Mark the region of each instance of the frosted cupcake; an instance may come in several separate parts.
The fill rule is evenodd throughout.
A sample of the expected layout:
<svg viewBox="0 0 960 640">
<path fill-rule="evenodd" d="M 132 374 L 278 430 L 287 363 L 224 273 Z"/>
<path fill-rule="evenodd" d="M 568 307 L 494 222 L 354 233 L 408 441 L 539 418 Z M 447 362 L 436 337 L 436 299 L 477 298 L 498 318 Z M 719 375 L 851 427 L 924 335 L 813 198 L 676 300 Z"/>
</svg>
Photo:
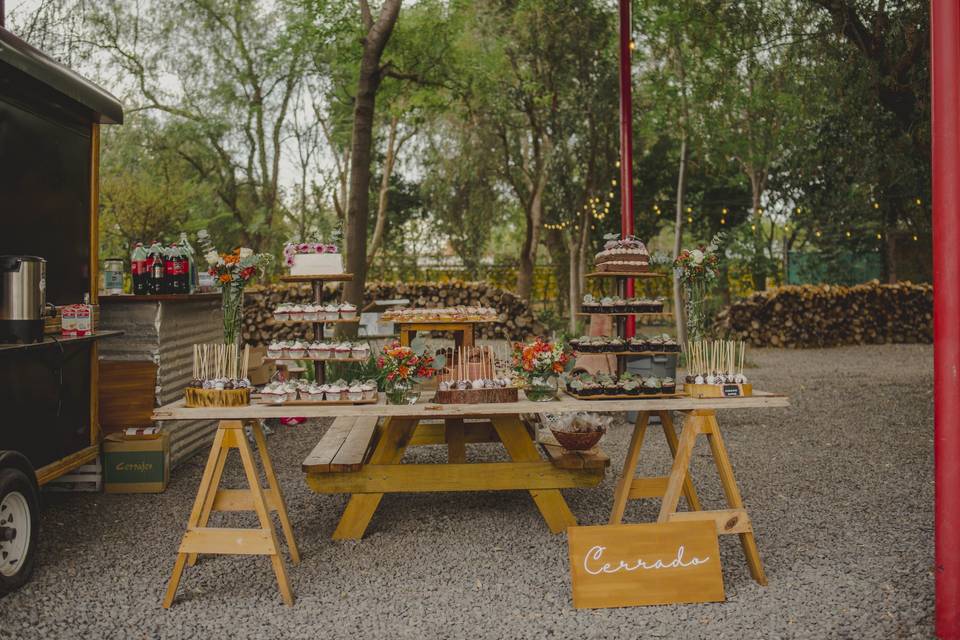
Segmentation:
<svg viewBox="0 0 960 640">
<path fill-rule="evenodd" d="M 350 303 L 343 303 L 340 307 L 340 315 L 342 319 L 352 319 L 356 318 L 357 314 L 357 307 Z"/>
<path fill-rule="evenodd" d="M 324 391 L 322 386 L 313 384 L 309 386 L 306 391 L 305 397 L 310 401 L 314 402 L 318 402 L 324 400 Z"/>
<path fill-rule="evenodd" d="M 344 342 L 336 345 L 334 349 L 336 359 L 349 359 L 351 355 L 352 349 L 352 345 L 348 342 Z"/>
<path fill-rule="evenodd" d="M 289 305 L 285 303 L 275 308 L 274 312 L 274 316 L 275 320 L 280 321 L 286 321 L 290 319 L 289 314 Z"/>
<path fill-rule="evenodd" d="M 313 304 L 303 305 L 303 320 L 308 321 L 315 321 L 319 320 L 319 315 L 322 308 L 321 306 Z"/>
<path fill-rule="evenodd" d="M 335 321 L 339 319 L 339 307 L 333 304 L 329 304 L 323 307 L 323 319 L 327 321 Z"/>
<path fill-rule="evenodd" d="M 274 341 L 268 344 L 267 351 L 267 357 L 271 359 L 278 359 L 284 357 L 284 344 L 278 341 Z"/>
<path fill-rule="evenodd" d="M 287 397 L 287 393 L 281 384 L 271 383 L 262 388 L 260 392 L 261 398 L 266 402 L 272 404 L 280 404 L 286 401 Z"/>
<path fill-rule="evenodd" d="M 334 383 L 328 385 L 324 394 L 327 401 L 340 401 L 342 396 L 342 388 L 338 384 Z"/>
<path fill-rule="evenodd" d="M 307 345 L 300 341 L 296 341 L 286 349 L 286 354 L 288 358 L 295 359 L 305 358 L 307 354 Z"/>
<path fill-rule="evenodd" d="M 290 321 L 299 321 L 303 320 L 303 307 L 299 305 L 291 305 L 288 310 L 289 316 Z"/>
<path fill-rule="evenodd" d="M 348 392 L 348 399 L 355 402 L 363 399 L 363 390 L 362 385 L 356 384 L 349 387 Z"/>
<path fill-rule="evenodd" d="M 363 398 L 365 400 L 373 400 L 377 398 L 377 387 L 376 383 L 372 380 L 368 380 L 362 384 Z"/>
<path fill-rule="evenodd" d="M 361 344 L 357 344 L 353 345 L 351 352 L 351 357 L 358 359 L 367 359 L 370 355 L 370 348 L 368 344 L 365 343 Z"/>
<path fill-rule="evenodd" d="M 325 348 L 326 346 L 324 343 L 316 341 L 318 342 L 313 342 L 308 345 L 308 354 L 310 358 L 318 359 L 325 358 L 327 353 Z"/>
</svg>

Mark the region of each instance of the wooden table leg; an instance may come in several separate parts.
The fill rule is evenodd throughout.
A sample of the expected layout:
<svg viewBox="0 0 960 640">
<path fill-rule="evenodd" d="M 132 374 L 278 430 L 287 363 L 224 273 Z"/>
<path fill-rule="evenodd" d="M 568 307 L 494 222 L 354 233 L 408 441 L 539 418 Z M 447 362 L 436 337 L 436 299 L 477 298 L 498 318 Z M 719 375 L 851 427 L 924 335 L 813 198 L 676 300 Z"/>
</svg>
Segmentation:
<svg viewBox="0 0 960 640">
<path fill-rule="evenodd" d="M 466 463 L 466 452 L 465 425 L 463 419 L 451 418 L 445 419 L 445 437 L 448 447 L 448 463 Z"/>
<path fill-rule="evenodd" d="M 707 436 L 725 495 L 728 505 L 732 509 L 744 509 L 744 504 L 733 474 L 732 466 L 714 413 L 706 418 L 709 426 Z M 751 574 L 755 581 L 762 585 L 766 585 L 767 581 L 752 528 L 748 531 L 738 534 Z"/>
<path fill-rule="evenodd" d="M 505 415 L 493 417 L 492 421 L 501 441 L 512 459 L 519 462 L 542 461 L 532 438 L 517 415 Z M 571 526 L 576 526 L 576 520 L 558 489 L 531 490 L 530 494 L 551 531 L 558 534 Z"/>
<path fill-rule="evenodd" d="M 678 440 L 670 411 L 660 411 L 658 414 L 660 418 L 662 426 L 672 457 L 676 458 L 678 447 Z M 685 476 L 683 486 L 683 494 L 691 510 L 698 511 L 702 509 L 690 475 L 689 469 Z"/>
<path fill-rule="evenodd" d="M 624 466 L 614 494 L 614 502 L 609 524 L 620 524 L 628 501 L 629 493 L 636 471 L 649 418 L 649 412 L 641 411 L 638 413 Z"/>
<path fill-rule="evenodd" d="M 388 418 L 376 447 L 370 458 L 368 464 L 374 465 L 399 464 L 419 420 L 414 418 Z M 352 494 L 332 537 L 337 540 L 354 539 L 361 539 L 383 496 L 383 493 Z"/>
<path fill-rule="evenodd" d="M 283 601 L 291 606 L 294 599 L 279 550 L 277 539 L 269 514 L 271 507 L 280 512 L 291 547 L 291 554 L 299 558 L 289 525 L 279 488 L 259 425 L 255 425 L 254 433 L 258 438 L 269 488 L 266 493 L 261 486 L 252 451 L 243 429 L 243 424 L 238 421 L 220 421 L 188 523 L 187 529 L 179 548 L 174 568 L 163 602 L 165 609 L 171 606 L 188 559 L 200 553 L 214 554 L 265 555 L 270 557 Z M 209 528 L 205 526 L 213 510 L 254 510 L 261 525 L 259 529 Z M 249 488 L 245 490 L 219 490 L 218 485 L 229 449 L 238 449 Z"/>
<path fill-rule="evenodd" d="M 693 412 L 685 419 L 678 443 L 677 450 L 671 470 L 659 513 L 658 522 L 663 523 L 668 522 L 671 514 L 676 512 L 679 501 L 688 473 L 689 465 L 697 435 L 701 432 L 702 425 L 706 420 L 697 412 Z"/>
<path fill-rule="evenodd" d="M 260 422 L 256 419 L 251 425 L 253 434 L 264 469 L 267 482 L 268 494 L 277 513 L 289 548 L 292 564 L 296 565 L 300 564 L 300 556 L 287 511 L 283 494 L 268 452 L 267 445 Z"/>
</svg>

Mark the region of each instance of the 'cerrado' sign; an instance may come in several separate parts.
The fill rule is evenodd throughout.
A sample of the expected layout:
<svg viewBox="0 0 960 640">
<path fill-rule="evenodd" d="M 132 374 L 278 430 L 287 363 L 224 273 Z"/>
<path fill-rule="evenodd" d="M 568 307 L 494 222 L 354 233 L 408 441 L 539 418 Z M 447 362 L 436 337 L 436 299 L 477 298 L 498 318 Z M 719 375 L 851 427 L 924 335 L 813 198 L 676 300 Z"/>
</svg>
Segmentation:
<svg viewBox="0 0 960 640">
<path fill-rule="evenodd" d="M 594 608 L 718 601 L 725 600 L 716 527 L 712 521 L 692 521 L 675 523 L 572 527 L 568 529 L 569 552 L 573 590 L 573 603 L 576 608 Z"/>
</svg>

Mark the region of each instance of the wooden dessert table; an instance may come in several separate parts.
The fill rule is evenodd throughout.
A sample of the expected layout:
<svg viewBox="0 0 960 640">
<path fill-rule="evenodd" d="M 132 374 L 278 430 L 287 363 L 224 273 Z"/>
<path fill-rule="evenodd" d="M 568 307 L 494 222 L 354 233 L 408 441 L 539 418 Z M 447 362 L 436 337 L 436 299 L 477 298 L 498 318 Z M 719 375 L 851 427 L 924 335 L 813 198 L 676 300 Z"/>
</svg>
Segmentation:
<svg viewBox="0 0 960 640">
<path fill-rule="evenodd" d="M 716 522 L 719 533 L 739 534 L 753 578 L 766 584 L 750 523 L 739 493 L 715 415 L 717 409 L 775 408 L 789 406 L 785 396 L 757 392 L 751 397 L 694 399 L 688 397 L 617 400 L 580 400 L 566 396 L 549 403 L 522 400 L 511 404 L 437 405 L 427 396 L 414 405 L 371 404 L 363 405 L 297 405 L 296 414 L 309 418 L 336 418 L 302 465 L 308 485 L 317 493 L 347 493 L 352 495 L 332 538 L 361 539 L 385 493 L 511 490 L 528 490 L 551 532 L 558 533 L 577 523 L 559 490 L 564 488 L 597 486 L 610 460 L 598 450 L 588 453 L 567 453 L 553 441 L 538 443 L 528 417 L 544 413 L 639 411 L 627 458 L 617 485 L 610 523 L 620 523 L 628 499 L 662 497 L 659 522 L 699 519 Z M 178 557 L 165 604 L 172 602 L 183 566 L 196 553 L 230 553 L 270 555 L 286 602 L 292 601 L 266 509 L 277 510 L 295 562 L 297 553 L 282 497 L 261 436 L 256 436 L 268 481 L 268 489 L 260 489 L 239 425 L 244 421 L 285 417 L 291 410 L 283 405 L 254 404 L 249 406 L 188 408 L 180 401 L 155 409 L 154 420 L 220 420 L 218 433 Z M 728 510 L 702 511 L 689 475 L 691 453 L 698 434 L 708 438 L 728 503 Z M 675 461 L 668 477 L 634 478 L 650 415 L 658 415 Z M 247 545 L 236 535 L 201 533 L 211 510 L 256 510 L 262 527 L 252 530 L 259 543 Z M 225 457 L 218 454 L 221 430 L 234 432 L 228 443 L 239 448 L 250 485 L 250 491 L 219 490 L 217 486 Z M 448 461 L 444 464 L 400 464 L 407 447 L 439 443 L 448 446 Z M 466 443 L 501 442 L 512 460 L 508 462 L 466 463 Z M 682 412 L 686 417 L 678 439 L 670 412 Z M 685 495 L 691 511 L 677 511 L 680 495 Z"/>
</svg>

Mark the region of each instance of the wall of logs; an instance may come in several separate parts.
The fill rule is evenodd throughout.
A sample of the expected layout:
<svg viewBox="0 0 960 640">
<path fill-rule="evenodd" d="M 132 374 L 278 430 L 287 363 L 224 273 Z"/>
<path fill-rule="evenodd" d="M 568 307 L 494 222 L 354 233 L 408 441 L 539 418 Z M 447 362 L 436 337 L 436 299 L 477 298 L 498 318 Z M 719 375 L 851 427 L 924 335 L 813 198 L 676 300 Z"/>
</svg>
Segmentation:
<svg viewBox="0 0 960 640">
<path fill-rule="evenodd" d="M 408 299 L 413 307 L 424 308 L 467 306 L 484 306 L 498 309 L 501 322 L 478 326 L 479 338 L 525 340 L 532 337 L 547 334 L 547 329 L 537 321 L 528 304 L 510 292 L 483 282 L 448 281 L 440 283 L 399 283 L 371 282 L 366 285 L 365 305 L 375 300 Z M 275 284 L 248 288 L 245 294 L 243 338 L 248 343 L 255 346 L 275 340 L 289 340 L 302 339 L 305 335 L 303 327 L 293 324 L 273 324 L 272 318 L 273 309 L 282 302 L 305 303 L 312 301 L 310 285 Z M 334 301 L 339 298 L 340 290 L 330 287 L 325 290 L 324 302 Z"/>
<path fill-rule="evenodd" d="M 753 294 L 721 311 L 717 319 L 717 333 L 761 347 L 811 348 L 844 345 L 891 343 L 931 343 L 933 338 L 933 285 L 904 282 L 892 285 L 883 285 L 875 281 L 850 287 L 831 285 L 787 286 Z"/>
</svg>

